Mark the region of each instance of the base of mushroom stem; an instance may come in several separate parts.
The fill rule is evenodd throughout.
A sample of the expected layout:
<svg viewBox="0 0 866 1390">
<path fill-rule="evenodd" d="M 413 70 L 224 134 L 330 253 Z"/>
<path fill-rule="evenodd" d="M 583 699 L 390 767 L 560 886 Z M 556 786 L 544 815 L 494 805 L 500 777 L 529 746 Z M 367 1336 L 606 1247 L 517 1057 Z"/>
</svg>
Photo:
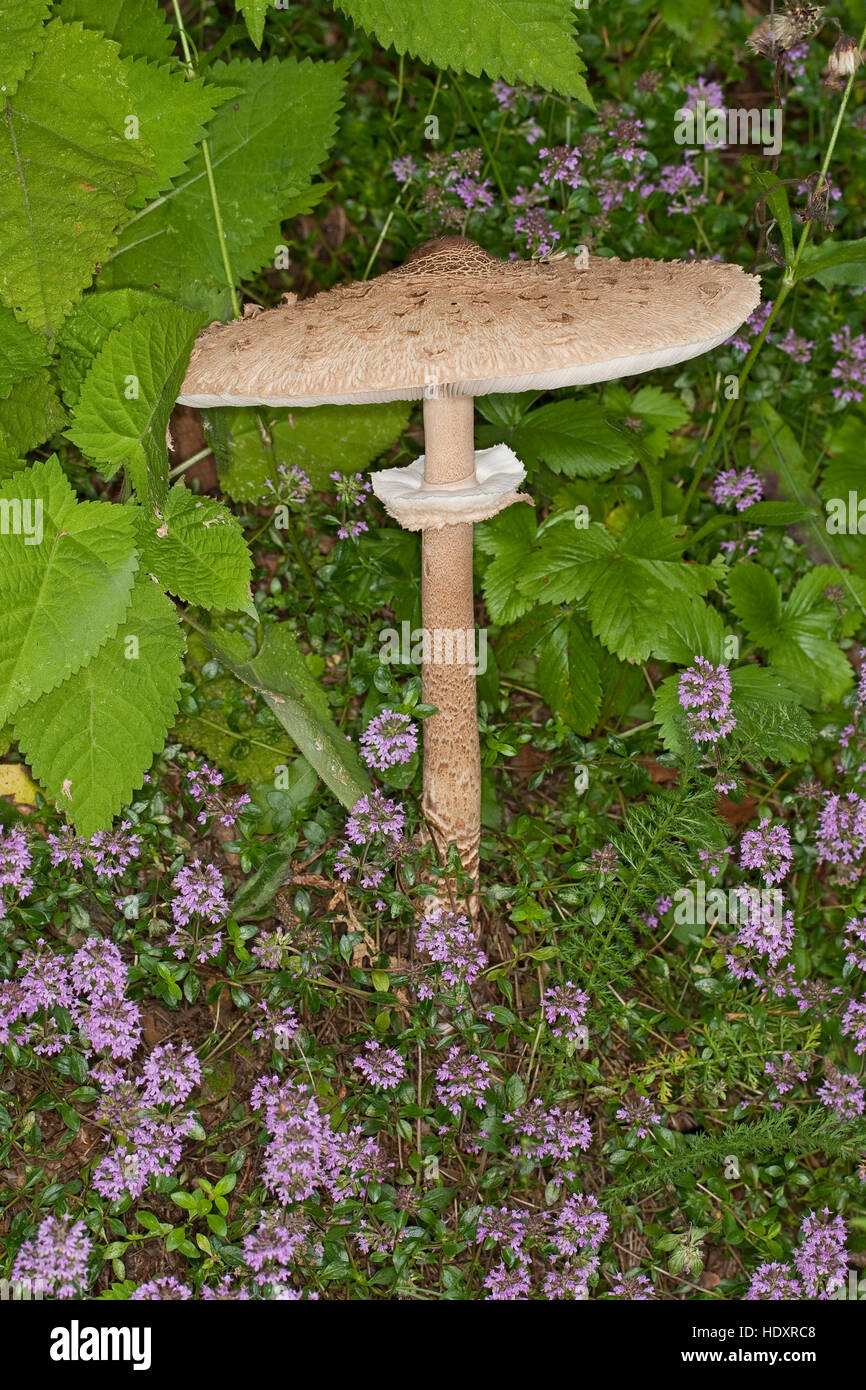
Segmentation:
<svg viewBox="0 0 866 1390">
<path fill-rule="evenodd" d="M 473 924 L 477 923 L 480 906 L 477 889 L 479 880 L 478 865 L 478 852 L 476 847 L 474 854 L 474 871 L 472 875 L 473 888 L 468 895 L 459 891 L 457 881 L 454 877 L 434 878 L 430 875 L 424 875 L 423 882 L 436 884 L 436 891 L 432 894 L 426 893 L 415 898 L 414 907 L 416 914 L 421 917 L 427 916 L 433 909 L 440 908 L 444 911 L 455 911 L 459 914 L 465 913 Z M 433 844 L 441 863 L 445 862 L 446 855 L 427 825 L 421 825 L 414 836 L 415 843 L 421 848 Z"/>
</svg>

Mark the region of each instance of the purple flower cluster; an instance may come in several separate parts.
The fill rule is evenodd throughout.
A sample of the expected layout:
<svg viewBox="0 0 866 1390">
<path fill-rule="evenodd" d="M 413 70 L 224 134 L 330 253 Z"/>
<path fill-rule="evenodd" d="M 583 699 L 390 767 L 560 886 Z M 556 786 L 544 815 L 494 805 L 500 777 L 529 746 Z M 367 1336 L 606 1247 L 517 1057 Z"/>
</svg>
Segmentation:
<svg viewBox="0 0 866 1390">
<path fill-rule="evenodd" d="M 371 720 L 360 739 L 361 755 L 368 765 L 381 773 L 396 765 L 408 763 L 418 748 L 418 728 L 410 719 L 408 715 L 385 709 L 382 713 Z"/>
<path fill-rule="evenodd" d="M 275 503 L 294 509 L 302 506 L 312 489 L 312 484 L 308 475 L 299 466 L 279 463 L 276 470 L 277 479 L 265 478 L 264 486 L 273 494 Z"/>
<path fill-rule="evenodd" d="M 694 664 L 682 673 L 679 683 L 679 703 L 686 712 L 692 738 L 696 743 L 709 742 L 716 743 L 731 732 L 736 726 L 736 720 L 731 710 L 731 681 L 727 668 L 723 665 L 714 666 L 703 657 L 696 656 Z"/>
<path fill-rule="evenodd" d="M 186 1301 L 192 1299 L 192 1292 L 189 1286 L 181 1283 L 173 1275 L 157 1277 L 138 1286 L 129 1297 L 129 1301 Z"/>
<path fill-rule="evenodd" d="M 526 1212 L 520 1209 L 484 1208 L 480 1214 L 476 1229 L 476 1242 L 497 1253 L 500 1261 L 489 1270 L 484 1280 L 488 1299 L 495 1301 L 525 1301 L 533 1291 L 532 1274 L 533 1249 L 543 1262 L 545 1274 L 538 1291 L 543 1299 L 581 1300 L 588 1297 L 590 1280 L 595 1276 L 599 1263 L 598 1250 L 607 1233 L 609 1222 L 594 1196 L 576 1193 L 567 1197 L 559 1211 Z"/>
<path fill-rule="evenodd" d="M 355 804 L 345 826 L 346 841 L 337 853 L 334 863 L 334 873 L 345 882 L 349 882 L 354 871 L 358 873 L 360 883 L 363 888 L 378 888 L 385 876 L 387 869 L 402 847 L 405 815 L 402 805 L 384 796 L 379 790 L 363 795 Z M 370 862 L 367 857 L 372 850 L 380 856 L 379 862 Z M 356 846 L 360 853 L 353 851 Z"/>
<path fill-rule="evenodd" d="M 538 1097 L 520 1106 L 517 1110 L 503 1114 L 503 1122 L 511 1128 L 514 1140 L 510 1148 L 511 1156 L 528 1161 L 531 1165 L 552 1163 L 560 1167 L 565 1166 L 560 1176 L 569 1180 L 574 1178 L 573 1165 L 577 1152 L 585 1152 L 591 1144 L 592 1136 L 589 1121 L 576 1109 L 566 1111 L 556 1104 L 549 1107 Z"/>
<path fill-rule="evenodd" d="M 745 355 L 751 350 L 752 344 L 748 339 L 758 337 L 763 330 L 766 324 L 773 307 L 773 301 L 765 301 L 760 303 L 737 332 L 727 341 L 731 348 Z"/>
<path fill-rule="evenodd" d="M 203 762 L 200 767 L 191 768 L 186 774 L 187 788 L 193 800 L 201 804 L 196 818 L 197 823 L 204 826 L 210 818 L 217 817 L 221 825 L 230 829 L 235 825 L 242 810 L 250 801 L 250 797 L 246 792 L 233 797 L 227 797 L 221 790 L 224 779 L 220 771 Z"/>
<path fill-rule="evenodd" d="M 616 1112 L 616 1119 L 629 1127 L 629 1137 L 634 1139 L 653 1138 L 652 1131 L 648 1126 L 662 1124 L 662 1115 L 655 1110 L 652 1102 L 648 1097 L 639 1095 L 630 1099 L 626 1099 Z"/>
<path fill-rule="evenodd" d="M 60 1009 L 69 1013 L 81 1034 L 87 1049 L 105 1052 L 115 1059 L 128 1059 L 137 1047 L 142 1033 L 138 1007 L 125 997 L 127 971 L 116 945 L 100 937 L 91 937 L 69 958 L 49 952 L 40 938 L 35 949 L 24 952 L 20 960 L 18 978 L 0 983 L 0 1045 L 13 1041 L 20 1046 L 30 1045 L 38 1055 L 54 1055 L 72 1042 L 71 1036 L 61 1030 L 53 1011 Z"/>
<path fill-rule="evenodd" d="M 762 893 L 752 888 L 741 886 L 733 890 L 737 903 L 737 941 L 739 945 L 762 956 L 766 956 L 769 967 L 774 970 L 792 949 L 794 936 L 794 921 L 792 912 L 784 909 L 784 899 L 780 892 Z"/>
<path fill-rule="evenodd" d="M 582 1036 L 590 996 L 571 981 L 565 983 L 552 986 L 546 989 L 542 999 L 542 1010 L 552 1036 L 574 1041 Z"/>
<path fill-rule="evenodd" d="M 256 1042 L 269 1038 L 276 1050 L 282 1052 L 288 1049 L 298 1032 L 299 1024 L 295 1011 L 288 1005 L 274 1006 L 262 1000 L 257 1007 L 263 1016 L 254 1024 L 252 1036 Z"/>
<path fill-rule="evenodd" d="M 0 833 L 0 922 L 5 916 L 5 895 L 3 889 L 13 889 L 18 901 L 27 898 L 33 890 L 33 880 L 29 873 L 32 863 L 32 857 L 25 833 L 20 828 L 14 827 L 8 831 Z"/>
<path fill-rule="evenodd" d="M 759 829 L 746 831 L 742 836 L 740 848 L 740 863 L 743 868 L 752 868 L 760 871 L 765 883 L 769 885 L 779 882 L 787 876 L 792 860 L 791 842 L 788 829 L 782 824 L 771 826 L 768 816 L 760 820 Z"/>
<path fill-rule="evenodd" d="M 855 793 L 840 794 L 827 792 L 818 819 L 817 845 L 819 862 L 826 862 L 836 866 L 838 880 L 852 883 L 859 875 L 860 865 L 866 846 L 866 801 Z"/>
<path fill-rule="evenodd" d="M 752 1278 L 745 1296 L 746 1301 L 768 1300 L 773 1301 L 811 1299 L 825 1301 L 832 1298 L 836 1290 L 844 1284 L 847 1271 L 846 1242 L 846 1228 L 841 1216 L 831 1217 L 829 1209 L 825 1208 L 822 1213 L 812 1212 L 801 1223 L 799 1244 L 793 1255 L 793 1266 L 778 1262 L 767 1262 L 759 1266 Z"/>
<path fill-rule="evenodd" d="M 115 1201 L 128 1193 L 133 1199 L 140 1195 L 152 1177 L 170 1173 L 180 1161 L 184 1139 L 195 1125 L 194 1117 L 184 1106 L 194 1088 L 200 1084 L 201 1068 L 195 1053 L 185 1044 L 166 1043 L 157 1047 L 146 1059 L 139 1073 L 132 1080 L 118 1070 L 98 1069 L 91 1074 L 104 1088 L 96 1114 L 97 1121 L 109 1131 L 113 1143 L 93 1174 L 93 1186 L 104 1196 Z"/>
<path fill-rule="evenodd" d="M 203 866 L 197 857 L 190 865 L 185 865 L 178 872 L 172 882 L 177 894 L 170 904 L 175 925 L 168 939 L 178 959 L 187 958 L 202 964 L 218 954 L 222 944 L 222 932 L 211 933 L 205 924 L 218 925 L 228 917 L 229 907 L 225 895 L 222 877 L 215 865 L 208 863 Z"/>
<path fill-rule="evenodd" d="M 830 374 L 839 384 L 833 388 L 833 396 L 844 404 L 862 401 L 866 387 L 866 332 L 853 337 L 850 328 L 846 326 L 829 336 L 833 348 L 838 355 Z"/>
<path fill-rule="evenodd" d="M 487 1089 L 491 1082 L 489 1063 L 484 1059 L 465 1052 L 457 1045 L 449 1049 L 447 1057 L 437 1069 L 435 1093 L 437 1102 L 445 1107 L 456 1117 L 460 1115 L 462 1102 L 466 1102 L 479 1108 L 483 1108 Z"/>
<path fill-rule="evenodd" d="M 741 512 L 762 499 L 763 493 L 763 485 L 759 476 L 751 466 L 747 465 L 740 473 L 732 467 L 719 472 L 713 480 L 712 491 L 712 498 L 719 507 L 733 503 L 737 511 Z"/>
<path fill-rule="evenodd" d="M 568 187 L 574 189 L 580 185 L 580 175 L 579 171 L 580 155 L 579 149 L 563 145 L 551 148 L 541 147 L 537 153 L 542 164 L 540 175 L 541 181 L 548 184 L 560 181 Z"/>
<path fill-rule="evenodd" d="M 842 1073 L 834 1071 L 832 1075 L 828 1075 L 817 1094 L 822 1103 L 842 1120 L 853 1121 L 863 1114 L 866 1107 L 866 1097 L 863 1086 L 857 1076 L 849 1073 Z"/>
<path fill-rule="evenodd" d="M 379 1089 L 387 1091 L 396 1089 L 405 1077 L 405 1061 L 396 1049 L 383 1047 L 376 1040 L 368 1040 L 365 1044 L 365 1053 L 358 1056 L 353 1064 L 355 1069 L 361 1072 L 368 1082 Z"/>
<path fill-rule="evenodd" d="M 49 1215 L 40 1223 L 35 1238 L 23 1242 L 19 1248 L 12 1269 L 11 1282 L 20 1284 L 32 1295 L 48 1294 L 59 1299 L 66 1299 L 83 1296 L 87 1280 L 87 1264 L 93 1246 L 82 1221 L 73 1222 L 69 1215 L 58 1218 Z"/>
<path fill-rule="evenodd" d="M 438 905 L 423 919 L 417 931 L 416 944 L 419 950 L 430 957 L 439 967 L 440 985 L 447 990 L 464 990 L 470 987 L 487 964 L 487 958 L 477 945 L 474 929 L 466 916 Z M 421 999 L 433 998 L 434 990 L 428 981 L 421 981 L 416 989 Z"/>
<path fill-rule="evenodd" d="M 374 1140 L 364 1136 L 360 1125 L 344 1130 L 333 1129 L 307 1086 L 273 1075 L 257 1082 L 251 1094 L 252 1108 L 264 1111 L 265 1124 L 271 1136 L 266 1146 L 263 1173 L 264 1186 L 285 1206 L 305 1200 L 324 1187 L 335 1199 L 362 1191 L 370 1181 L 376 1180 L 382 1168 L 381 1154 Z"/>
</svg>

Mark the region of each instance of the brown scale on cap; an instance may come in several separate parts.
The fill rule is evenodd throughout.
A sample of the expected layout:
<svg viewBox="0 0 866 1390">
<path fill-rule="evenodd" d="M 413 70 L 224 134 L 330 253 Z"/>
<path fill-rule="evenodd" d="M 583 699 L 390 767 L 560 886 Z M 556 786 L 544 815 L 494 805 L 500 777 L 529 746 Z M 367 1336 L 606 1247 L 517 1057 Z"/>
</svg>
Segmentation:
<svg viewBox="0 0 866 1390">
<path fill-rule="evenodd" d="M 419 247 L 402 266 L 367 282 L 340 286 L 293 305 L 283 305 L 238 323 L 210 326 L 197 341 L 179 400 L 199 407 L 240 403 L 296 406 L 419 398 L 435 384 L 443 394 L 470 395 L 591 383 L 670 365 L 710 349 L 728 337 L 760 302 L 759 282 L 738 267 L 711 261 L 677 262 L 629 261 L 591 257 L 583 267 L 572 258 L 550 263 L 498 260 L 464 237 L 445 237 Z"/>
</svg>

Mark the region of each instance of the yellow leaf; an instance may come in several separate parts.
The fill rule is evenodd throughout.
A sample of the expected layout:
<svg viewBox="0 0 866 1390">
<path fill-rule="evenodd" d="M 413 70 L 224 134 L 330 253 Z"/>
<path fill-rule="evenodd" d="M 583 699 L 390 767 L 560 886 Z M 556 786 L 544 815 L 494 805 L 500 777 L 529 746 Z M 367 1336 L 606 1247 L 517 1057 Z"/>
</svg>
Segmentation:
<svg viewBox="0 0 866 1390">
<path fill-rule="evenodd" d="M 11 796 L 16 804 L 34 807 L 36 803 L 36 794 L 38 789 L 29 776 L 23 764 L 0 764 L 0 797 Z"/>
</svg>

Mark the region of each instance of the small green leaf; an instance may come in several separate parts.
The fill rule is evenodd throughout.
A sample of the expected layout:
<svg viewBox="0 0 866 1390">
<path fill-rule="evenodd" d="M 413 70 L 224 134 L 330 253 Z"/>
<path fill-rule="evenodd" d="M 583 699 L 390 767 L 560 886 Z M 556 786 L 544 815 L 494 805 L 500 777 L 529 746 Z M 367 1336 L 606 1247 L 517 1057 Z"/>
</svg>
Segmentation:
<svg viewBox="0 0 866 1390">
<path fill-rule="evenodd" d="M 214 499 L 198 497 L 179 482 L 171 488 L 161 509 L 152 517 L 144 512 L 139 530 L 140 557 L 143 568 L 157 577 L 161 586 L 179 598 L 209 609 L 246 611 L 256 616 L 250 593 L 252 561 L 239 523 L 224 505 Z"/>
</svg>

